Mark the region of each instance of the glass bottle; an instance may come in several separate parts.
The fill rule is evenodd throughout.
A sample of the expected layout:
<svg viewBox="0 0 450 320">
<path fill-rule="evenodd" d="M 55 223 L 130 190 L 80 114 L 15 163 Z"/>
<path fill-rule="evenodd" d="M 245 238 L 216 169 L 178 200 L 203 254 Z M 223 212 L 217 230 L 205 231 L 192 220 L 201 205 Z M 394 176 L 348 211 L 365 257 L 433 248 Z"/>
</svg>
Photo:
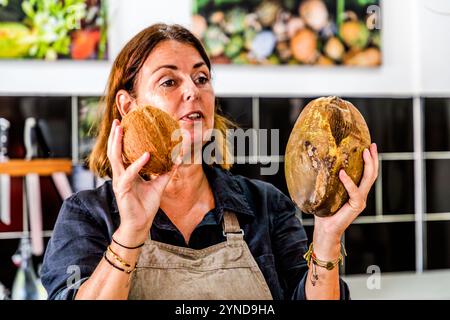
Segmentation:
<svg viewBox="0 0 450 320">
<path fill-rule="evenodd" d="M 12 300 L 38 300 L 43 298 L 42 295 L 41 284 L 37 277 L 33 267 L 30 238 L 26 237 L 23 237 L 20 242 L 19 248 L 12 258 L 14 263 L 19 267 L 14 280 L 12 290 Z"/>
</svg>

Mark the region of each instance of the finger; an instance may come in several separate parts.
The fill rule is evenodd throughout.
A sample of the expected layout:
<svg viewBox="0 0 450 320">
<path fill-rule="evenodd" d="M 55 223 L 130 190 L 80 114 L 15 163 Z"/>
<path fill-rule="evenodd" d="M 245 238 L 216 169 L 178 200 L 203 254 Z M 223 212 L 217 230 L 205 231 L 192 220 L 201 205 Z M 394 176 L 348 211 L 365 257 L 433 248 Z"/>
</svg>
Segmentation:
<svg viewBox="0 0 450 320">
<path fill-rule="evenodd" d="M 115 119 L 114 119 L 112 123 L 107 145 L 107 156 L 111 165 L 111 168 L 115 177 L 118 174 L 117 169 L 117 167 L 115 163 L 115 160 L 112 155 L 113 151 L 113 145 L 117 130 L 116 129 L 119 124 L 120 124 L 119 120 Z"/>
<path fill-rule="evenodd" d="M 375 171 L 374 165 L 374 161 L 372 158 L 368 149 L 364 149 L 363 153 L 364 167 L 363 172 L 363 176 L 360 182 L 359 186 L 360 188 L 364 193 L 368 193 L 373 183 L 374 169 Z"/>
<path fill-rule="evenodd" d="M 112 146 L 112 142 L 115 134 L 115 128 L 117 125 L 117 119 L 115 119 L 112 123 L 111 128 L 108 139 L 107 146 L 107 152 L 108 158 L 110 155 Z"/>
<path fill-rule="evenodd" d="M 362 193 L 368 194 L 371 188 L 377 177 L 378 173 L 378 154 L 376 150 L 376 145 L 372 144 L 370 147 L 370 151 L 366 148 L 363 153 L 364 163 L 364 170 L 363 177 L 360 183 L 360 189 L 364 192 Z"/>
<path fill-rule="evenodd" d="M 117 125 L 115 129 L 115 131 L 112 143 L 110 155 L 110 162 L 114 173 L 121 175 L 125 170 L 123 163 L 122 156 L 122 143 L 123 133 L 121 125 Z"/>
<path fill-rule="evenodd" d="M 374 161 L 375 172 L 374 173 L 374 179 L 376 179 L 378 175 L 379 162 L 378 155 L 377 145 L 376 143 L 372 143 L 370 147 L 370 150 L 371 156 Z"/>
<path fill-rule="evenodd" d="M 125 171 L 123 181 L 125 183 L 130 182 L 134 180 L 138 177 L 141 170 L 143 168 L 150 158 L 150 156 L 148 152 L 144 152 L 144 154 L 130 165 Z"/>
<path fill-rule="evenodd" d="M 339 177 L 345 188 L 351 199 L 353 195 L 355 195 L 359 193 L 358 187 L 356 185 L 353 181 L 350 176 L 348 176 L 346 172 L 342 169 L 341 169 L 339 173 Z"/>
<path fill-rule="evenodd" d="M 349 196 L 349 200 L 348 202 L 351 208 L 359 213 L 360 212 L 364 209 L 365 204 L 365 200 L 362 195 L 360 190 L 350 177 L 346 173 L 342 168 L 339 173 L 339 177 L 345 188 Z"/>
</svg>

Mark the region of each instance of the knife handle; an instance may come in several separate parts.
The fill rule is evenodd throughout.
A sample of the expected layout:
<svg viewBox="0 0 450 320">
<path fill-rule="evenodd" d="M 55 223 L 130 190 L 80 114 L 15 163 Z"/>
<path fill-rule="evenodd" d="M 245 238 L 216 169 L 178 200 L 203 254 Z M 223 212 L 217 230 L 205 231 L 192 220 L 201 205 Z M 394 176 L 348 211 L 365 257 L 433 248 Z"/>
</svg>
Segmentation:
<svg viewBox="0 0 450 320">
<path fill-rule="evenodd" d="M 10 176 L 5 174 L 0 174 L 0 222 L 6 225 L 11 225 L 11 206 L 10 199 L 11 189 L 11 183 Z M 6 118 L 0 118 L 0 162 L 4 162 L 8 161 L 8 134 L 10 123 Z"/>
<path fill-rule="evenodd" d="M 8 133 L 10 125 L 10 122 L 4 118 L 0 118 L 0 162 L 3 162 L 8 160 Z"/>
</svg>

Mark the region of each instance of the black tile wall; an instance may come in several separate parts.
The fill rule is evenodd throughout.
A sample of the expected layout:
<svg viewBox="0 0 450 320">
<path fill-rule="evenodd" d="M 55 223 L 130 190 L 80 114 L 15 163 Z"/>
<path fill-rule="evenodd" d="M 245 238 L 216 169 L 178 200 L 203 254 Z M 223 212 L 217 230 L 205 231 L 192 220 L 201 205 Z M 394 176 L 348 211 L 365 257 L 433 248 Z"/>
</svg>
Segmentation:
<svg viewBox="0 0 450 320">
<path fill-rule="evenodd" d="M 261 129 L 279 129 L 279 155 L 284 155 L 288 140 L 293 127 L 302 109 L 311 99 L 291 98 L 261 98 L 259 101 L 260 112 L 259 113 L 259 121 Z"/>
<path fill-rule="evenodd" d="M 450 268 L 450 221 L 431 221 L 426 223 L 427 247 L 427 264 L 428 269 L 439 269 Z"/>
<path fill-rule="evenodd" d="M 400 99 L 372 98 L 368 99 L 364 98 L 344 98 L 353 104 L 360 111 L 367 123 L 371 136 L 372 141 L 377 143 L 379 152 L 413 152 L 413 116 L 412 99 Z"/>
<path fill-rule="evenodd" d="M 425 138 L 425 151 L 450 151 L 450 99 L 436 98 L 424 99 L 424 116 Z"/>
<path fill-rule="evenodd" d="M 252 108 L 252 98 L 227 97 L 229 98 L 217 98 L 218 113 L 226 117 L 234 122 L 242 131 L 244 134 L 247 129 L 251 129 L 253 125 Z M 250 144 L 250 137 L 245 138 L 242 140 L 238 140 L 241 138 L 236 134 L 235 137 L 232 143 L 233 143 L 234 156 L 241 156 L 243 157 L 255 154 L 251 150 L 253 150 Z M 237 143 L 244 143 L 242 151 Z"/>
<path fill-rule="evenodd" d="M 414 214 L 414 162 L 409 160 L 404 160 L 400 161 L 382 161 L 382 175 L 383 197 L 383 214 Z"/>
<path fill-rule="evenodd" d="M 244 129 L 252 128 L 252 98 L 228 97 L 226 98 L 218 98 L 218 111 L 223 115 L 232 120 L 240 127 Z"/>
<path fill-rule="evenodd" d="M 431 213 L 441 213 L 450 212 L 450 159 L 437 159 L 435 160 L 426 160 L 426 205 L 427 209 L 426 212 Z"/>
<path fill-rule="evenodd" d="M 378 266 L 382 272 L 415 271 L 415 229 L 414 222 L 398 223 L 351 224 L 345 234 L 345 244 L 348 256 L 345 261 L 345 274 L 357 274 L 366 273 L 369 266 L 374 265 Z"/>
<path fill-rule="evenodd" d="M 272 184 L 276 187 L 282 192 L 289 197 L 289 195 L 285 179 L 284 163 L 283 162 L 277 163 L 263 164 L 259 163 L 255 164 L 235 164 L 230 171 L 234 174 L 242 175 L 246 177 L 254 179 L 258 179 Z M 269 166 L 271 166 L 270 170 L 278 171 L 273 175 L 266 175 L 262 174 L 264 168 L 268 169 Z"/>
</svg>

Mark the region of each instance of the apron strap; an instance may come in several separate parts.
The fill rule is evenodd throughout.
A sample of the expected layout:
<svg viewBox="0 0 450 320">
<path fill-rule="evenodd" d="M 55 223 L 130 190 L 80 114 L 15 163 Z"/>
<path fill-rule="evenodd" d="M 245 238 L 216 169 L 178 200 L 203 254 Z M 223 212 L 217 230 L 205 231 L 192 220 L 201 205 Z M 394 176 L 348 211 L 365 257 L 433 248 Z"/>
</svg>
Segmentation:
<svg viewBox="0 0 450 320">
<path fill-rule="evenodd" d="M 240 225 L 236 216 L 233 212 L 227 211 L 225 211 L 223 217 L 223 233 L 227 240 L 230 240 L 230 238 L 238 238 L 243 239 L 244 233 L 244 232 L 240 227 Z"/>
</svg>

